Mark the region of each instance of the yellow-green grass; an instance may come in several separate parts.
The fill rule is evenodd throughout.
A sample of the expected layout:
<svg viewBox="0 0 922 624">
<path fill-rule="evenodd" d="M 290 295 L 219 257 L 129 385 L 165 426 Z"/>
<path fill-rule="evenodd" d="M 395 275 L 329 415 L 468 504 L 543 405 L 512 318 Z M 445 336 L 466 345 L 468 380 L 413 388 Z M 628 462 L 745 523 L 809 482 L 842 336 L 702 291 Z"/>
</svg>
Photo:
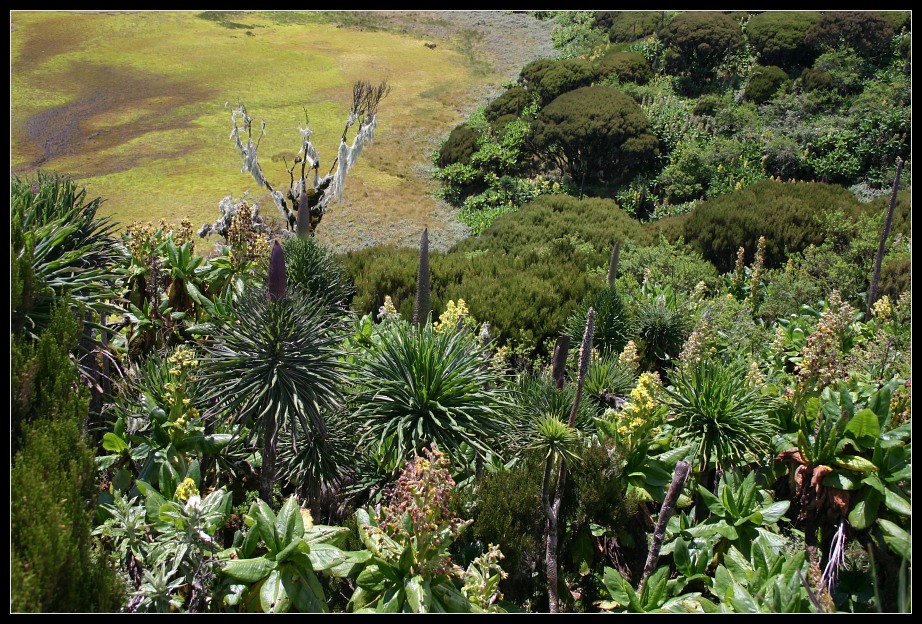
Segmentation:
<svg viewBox="0 0 922 624">
<path fill-rule="evenodd" d="M 411 35 L 336 27 L 325 13 L 237 13 L 225 18 L 249 28 L 231 27 L 193 12 L 162 11 L 85 13 L 15 11 L 11 13 L 11 173 L 26 177 L 39 168 L 75 177 L 92 195 L 104 198 L 102 212 L 120 222 L 191 219 L 196 226 L 217 217 L 217 203 L 228 194 L 240 198 L 247 190 L 269 218 L 279 215 L 268 196 L 241 167 L 242 161 L 230 138 L 232 106 L 241 101 L 255 120 L 254 131 L 264 119 L 267 127 L 259 147 L 260 162 L 271 184 L 281 187 L 289 180 L 282 159 L 292 160 L 300 143 L 297 127 L 304 124 L 306 111 L 321 160 L 321 173 L 329 172 L 349 110 L 354 80 L 388 81 L 392 92 L 380 105 L 378 131 L 349 175 L 342 204 L 335 205 L 322 224 L 318 235 L 335 232 L 337 248 L 354 248 L 392 238 L 395 222 L 410 228 L 414 240 L 422 227 L 439 228 L 446 218 L 432 195 L 432 184 L 422 173 L 438 140 L 463 118 L 473 85 L 500 81 L 446 42 L 433 49 Z"/>
</svg>

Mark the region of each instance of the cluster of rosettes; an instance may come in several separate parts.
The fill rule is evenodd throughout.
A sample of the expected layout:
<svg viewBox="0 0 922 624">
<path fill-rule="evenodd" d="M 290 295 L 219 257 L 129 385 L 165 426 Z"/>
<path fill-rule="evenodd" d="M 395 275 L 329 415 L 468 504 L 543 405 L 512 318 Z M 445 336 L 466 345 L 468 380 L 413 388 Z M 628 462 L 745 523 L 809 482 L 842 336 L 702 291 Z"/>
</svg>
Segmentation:
<svg viewBox="0 0 922 624">
<path fill-rule="evenodd" d="M 174 499 L 185 503 L 193 496 L 199 496 L 199 492 L 192 478 L 186 477 L 177 487 L 174 495 Z"/>
<path fill-rule="evenodd" d="M 232 263 L 236 266 L 242 266 L 260 259 L 269 255 L 270 249 L 268 240 L 253 229 L 253 224 L 251 212 L 244 201 L 232 217 L 226 233 L 226 237 L 230 250 L 230 256 Z"/>
<path fill-rule="evenodd" d="M 433 324 L 433 331 L 438 334 L 455 330 L 460 324 L 466 327 L 475 328 L 477 325 L 470 313 L 464 299 L 460 299 L 456 302 L 450 299 L 446 306 L 446 310 L 441 314 L 438 321 Z"/>
<path fill-rule="evenodd" d="M 855 311 L 851 305 L 843 301 L 838 291 L 833 291 L 829 298 L 828 304 L 821 317 L 817 329 L 807 337 L 806 342 L 801 352 L 801 361 L 796 370 L 799 390 L 821 390 L 837 379 L 844 378 L 846 374 L 844 358 L 841 353 L 841 344 L 843 336 L 849 329 L 853 322 Z"/>
<path fill-rule="evenodd" d="M 417 558 L 416 573 L 426 576 L 450 574 L 459 575 L 462 570 L 452 563 L 447 549 L 468 522 L 452 517 L 450 506 L 451 494 L 455 484 L 450 472 L 448 459 L 435 448 L 424 450 L 424 454 L 407 463 L 400 477 L 387 494 L 388 503 L 381 510 L 382 526 L 387 534 L 398 543 L 415 542 Z M 403 524 L 405 515 L 410 521 L 409 529 Z"/>
<path fill-rule="evenodd" d="M 661 382 L 657 372 L 644 372 L 639 377 L 637 383 L 630 393 L 627 401 L 619 412 L 612 409 L 606 410 L 607 415 L 614 418 L 618 434 L 622 436 L 629 436 L 648 425 L 654 424 L 656 409 L 655 398 L 661 386 Z M 654 427 L 653 432 L 658 433 L 660 428 Z"/>
<path fill-rule="evenodd" d="M 378 318 L 380 322 L 395 321 L 400 320 L 400 314 L 396 309 L 390 295 L 385 295 L 384 304 L 378 309 Z"/>
</svg>

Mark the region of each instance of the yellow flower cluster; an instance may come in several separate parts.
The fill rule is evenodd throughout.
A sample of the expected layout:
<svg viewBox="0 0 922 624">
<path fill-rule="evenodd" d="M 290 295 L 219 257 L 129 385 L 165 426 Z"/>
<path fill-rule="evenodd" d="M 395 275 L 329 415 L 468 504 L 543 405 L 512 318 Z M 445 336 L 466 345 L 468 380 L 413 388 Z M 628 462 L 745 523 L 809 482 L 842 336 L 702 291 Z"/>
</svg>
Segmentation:
<svg viewBox="0 0 922 624">
<path fill-rule="evenodd" d="M 449 300 L 446 306 L 446 310 L 439 316 L 439 321 L 433 324 L 433 331 L 438 334 L 454 330 L 460 323 L 466 327 L 470 326 L 477 327 L 471 316 L 464 299 L 459 299 L 456 304 L 453 300 Z"/>
<path fill-rule="evenodd" d="M 196 377 L 190 372 L 199 366 L 199 361 L 196 357 L 194 349 L 186 345 L 179 345 L 167 359 L 170 366 L 169 373 L 171 381 L 164 384 L 164 388 L 167 392 L 166 403 L 171 409 L 171 417 L 173 417 L 173 426 L 183 428 L 189 421 L 197 418 L 199 414 L 197 409 L 190 406 L 192 400 L 185 397 L 185 382 L 195 381 Z"/>
<path fill-rule="evenodd" d="M 192 478 L 186 477 L 180 485 L 176 489 L 174 496 L 175 499 L 182 502 L 186 502 L 192 496 L 198 496 L 199 492 Z"/>
<path fill-rule="evenodd" d="M 873 304 L 872 309 L 873 316 L 880 322 L 886 322 L 892 316 L 893 310 L 892 304 L 888 295 L 884 295 Z"/>
<path fill-rule="evenodd" d="M 640 376 L 627 401 L 620 412 L 615 414 L 617 431 L 620 435 L 625 436 L 631 435 L 640 428 L 649 423 L 656 410 L 655 396 L 661 386 L 661 382 L 658 373 L 643 372 Z"/>
</svg>

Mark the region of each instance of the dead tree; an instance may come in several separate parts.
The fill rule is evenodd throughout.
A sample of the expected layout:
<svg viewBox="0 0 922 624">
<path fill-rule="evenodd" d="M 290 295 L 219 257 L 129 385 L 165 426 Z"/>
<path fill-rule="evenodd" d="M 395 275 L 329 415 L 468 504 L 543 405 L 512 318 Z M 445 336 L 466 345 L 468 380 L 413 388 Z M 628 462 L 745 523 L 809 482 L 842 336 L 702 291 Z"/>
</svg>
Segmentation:
<svg viewBox="0 0 922 624">
<path fill-rule="evenodd" d="M 243 157 L 242 172 L 251 174 L 257 183 L 269 191 L 289 230 L 295 231 L 299 237 L 312 235 L 330 206 L 331 200 L 341 201 L 343 189 L 348 171 L 358 159 L 366 143 L 372 142 L 377 123 L 377 111 L 381 100 L 388 95 L 390 88 L 385 80 L 376 86 L 364 81 L 356 81 L 353 85 L 352 106 L 341 137 L 338 153 L 326 175 L 320 176 L 320 158 L 311 141 L 312 133 L 305 110 L 305 126 L 299 129 L 301 136 L 301 148 L 291 165 L 284 161 L 289 180 L 287 189 L 275 188 L 266 178 L 257 158 L 259 142 L 265 133 L 266 123 L 262 120 L 259 135 L 254 142 L 252 120 L 241 102 L 231 112 L 233 127 L 231 137 Z M 349 131 L 357 123 L 358 128 L 351 144 L 347 143 Z M 242 139 L 241 130 L 246 134 L 246 142 Z M 242 129 L 237 123 L 242 119 Z"/>
</svg>

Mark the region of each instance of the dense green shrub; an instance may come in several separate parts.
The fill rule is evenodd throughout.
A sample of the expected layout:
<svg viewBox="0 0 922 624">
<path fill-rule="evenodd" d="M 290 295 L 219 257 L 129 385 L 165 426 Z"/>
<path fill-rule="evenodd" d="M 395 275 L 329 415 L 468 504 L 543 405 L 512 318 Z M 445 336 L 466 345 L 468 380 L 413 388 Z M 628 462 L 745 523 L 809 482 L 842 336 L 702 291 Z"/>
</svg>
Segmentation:
<svg viewBox="0 0 922 624">
<path fill-rule="evenodd" d="M 490 102 L 484 109 L 484 116 L 488 122 L 494 122 L 501 117 L 508 115 L 512 115 L 519 116 L 532 100 L 529 91 L 523 87 L 517 85 L 507 89 L 501 94 Z"/>
<path fill-rule="evenodd" d="M 789 254 L 805 249 L 809 244 L 819 244 L 822 240 L 822 234 L 814 218 L 821 210 L 839 208 L 848 215 L 855 215 L 860 210 L 858 202 L 848 190 L 840 186 L 818 183 L 801 183 L 793 184 L 770 181 L 762 181 L 739 191 L 716 197 L 700 204 L 685 222 L 684 235 L 687 242 L 693 246 L 722 273 L 733 269 L 738 248 L 742 246 L 746 251 L 746 263 L 752 262 L 759 237 L 764 235 L 767 240 L 765 262 L 767 267 L 777 267 L 785 261 Z"/>
<path fill-rule="evenodd" d="M 597 11 L 595 17 L 596 27 L 607 31 L 611 42 L 632 42 L 653 34 L 671 20 L 674 12 L 668 11 Z"/>
<path fill-rule="evenodd" d="M 438 158 L 438 167 L 444 167 L 456 163 L 469 164 L 471 156 L 477 151 L 477 143 L 480 133 L 469 126 L 466 124 L 460 124 L 454 128 L 440 148 Z"/>
<path fill-rule="evenodd" d="M 620 272 L 619 283 L 626 285 L 631 283 L 639 285 L 646 280 L 664 286 L 670 286 L 679 292 L 691 292 L 702 281 L 708 291 L 715 292 L 719 285 L 719 276 L 714 266 L 693 249 L 679 241 L 674 244 L 664 235 L 655 245 L 640 245 L 632 241 L 626 242 L 621 248 L 619 264 Z"/>
<path fill-rule="evenodd" d="M 873 73 L 873 66 L 850 48 L 839 48 L 827 51 L 819 55 L 813 65 L 813 69 L 828 74 L 830 78 L 831 87 L 839 94 L 845 96 L 852 95 L 860 92 L 863 86 L 863 81 Z M 819 81 L 824 82 L 823 78 L 819 76 Z"/>
<path fill-rule="evenodd" d="M 659 141 L 651 131 L 649 122 L 640 107 L 631 97 L 616 89 L 602 86 L 581 88 L 565 93 L 543 108 L 533 126 L 533 142 L 541 149 L 582 188 L 586 182 L 616 183 L 630 179 L 648 165 L 657 153 Z"/>
<path fill-rule="evenodd" d="M 823 14 L 821 19 L 810 27 L 805 35 L 805 43 L 818 51 L 828 48 L 835 48 L 843 45 L 849 47 L 863 57 L 876 62 L 889 52 L 892 37 L 896 32 L 892 21 L 879 13 L 871 11 L 828 11 Z"/>
<path fill-rule="evenodd" d="M 740 49 L 746 44 L 739 23 L 725 13 L 710 11 L 683 11 L 658 33 L 667 49 L 666 68 L 667 72 L 674 75 L 688 74 L 695 79 L 709 79 L 715 76 L 718 65 L 725 60 L 727 56 Z"/>
<path fill-rule="evenodd" d="M 757 104 L 761 104 L 772 98 L 789 80 L 789 76 L 781 67 L 775 66 L 758 66 L 753 68 L 751 76 L 746 86 L 744 93 L 744 98 Z"/>
<path fill-rule="evenodd" d="M 615 76 L 620 82 L 634 82 L 642 85 L 647 83 L 652 78 L 652 72 L 648 61 L 643 55 L 636 52 L 626 52 L 620 51 L 607 54 L 598 62 L 598 72 L 601 77 Z"/>
<path fill-rule="evenodd" d="M 538 59 L 523 67 L 520 73 L 519 83 L 526 88 L 529 93 L 534 95 L 542 106 L 546 105 L 557 97 L 572 90 L 591 85 L 597 77 L 596 70 L 589 61 L 579 58 L 567 58 L 565 59 Z"/>
<path fill-rule="evenodd" d="M 700 117 L 707 116 L 713 117 L 720 109 L 727 105 L 726 100 L 720 96 L 715 94 L 703 95 L 697 99 L 693 110 L 693 114 Z"/>
<path fill-rule="evenodd" d="M 776 65 L 788 70 L 811 65 L 816 55 L 813 49 L 805 43 L 805 36 L 810 27 L 821 19 L 821 13 L 814 11 L 767 11 L 751 16 L 746 27 L 746 35 L 753 51 L 762 65 Z"/>
<path fill-rule="evenodd" d="M 122 603 L 123 589 L 114 569 L 92 549 L 91 529 L 95 513 L 89 501 L 96 501 L 94 452 L 83 436 L 89 405 L 89 393 L 81 382 L 71 355 L 80 334 L 80 329 L 67 307 L 53 307 L 47 328 L 34 343 L 24 335 L 14 336 L 11 353 L 11 383 L 15 391 L 11 396 L 11 471 L 10 480 L 11 612 L 114 612 Z"/>
<path fill-rule="evenodd" d="M 833 88 L 833 77 L 828 72 L 812 68 L 807 68 L 800 74 L 800 83 L 805 91 L 826 90 Z"/>
</svg>

